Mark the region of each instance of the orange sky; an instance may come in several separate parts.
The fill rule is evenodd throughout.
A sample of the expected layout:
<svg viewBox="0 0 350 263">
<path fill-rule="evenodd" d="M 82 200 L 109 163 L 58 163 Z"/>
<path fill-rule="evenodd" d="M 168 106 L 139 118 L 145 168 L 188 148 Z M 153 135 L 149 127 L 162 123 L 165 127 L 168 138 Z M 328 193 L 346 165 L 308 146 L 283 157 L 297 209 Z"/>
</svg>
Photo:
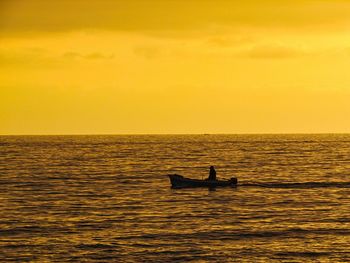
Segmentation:
<svg viewBox="0 0 350 263">
<path fill-rule="evenodd" d="M 350 114 L 350 1 L 333 0 L 295 1 L 254 0 L 240 1 L 209 1 L 205 0 L 175 1 L 103 1 L 81 0 L 73 1 L 3 0 L 0 4 L 0 134 L 78 134 L 171 133 L 293 133 L 350 132 L 349 118 Z"/>
</svg>

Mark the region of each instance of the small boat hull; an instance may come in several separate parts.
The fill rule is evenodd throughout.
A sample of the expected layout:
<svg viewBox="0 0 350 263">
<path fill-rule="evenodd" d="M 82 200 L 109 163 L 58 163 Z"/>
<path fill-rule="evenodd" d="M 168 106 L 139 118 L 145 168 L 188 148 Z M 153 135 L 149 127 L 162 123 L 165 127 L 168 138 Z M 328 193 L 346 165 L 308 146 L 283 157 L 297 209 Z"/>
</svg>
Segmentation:
<svg viewBox="0 0 350 263">
<path fill-rule="evenodd" d="M 224 181 L 216 180 L 202 180 L 186 178 L 180 175 L 174 174 L 172 175 L 168 175 L 172 186 L 172 188 L 183 188 L 204 187 L 212 188 L 219 187 L 223 187 L 232 186 L 232 187 L 237 185 L 237 178 L 232 178 L 229 180 Z"/>
</svg>

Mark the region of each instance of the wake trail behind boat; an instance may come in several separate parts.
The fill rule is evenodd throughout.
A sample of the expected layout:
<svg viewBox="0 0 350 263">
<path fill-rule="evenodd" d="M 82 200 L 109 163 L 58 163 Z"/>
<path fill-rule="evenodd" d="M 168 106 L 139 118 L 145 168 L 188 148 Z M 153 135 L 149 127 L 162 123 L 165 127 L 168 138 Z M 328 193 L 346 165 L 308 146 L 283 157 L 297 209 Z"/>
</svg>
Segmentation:
<svg viewBox="0 0 350 263">
<path fill-rule="evenodd" d="M 239 186 L 252 187 L 274 188 L 294 188 L 298 189 L 300 188 L 304 189 L 321 188 L 350 188 L 350 182 L 303 182 L 301 183 L 245 183 L 239 184 Z"/>
</svg>

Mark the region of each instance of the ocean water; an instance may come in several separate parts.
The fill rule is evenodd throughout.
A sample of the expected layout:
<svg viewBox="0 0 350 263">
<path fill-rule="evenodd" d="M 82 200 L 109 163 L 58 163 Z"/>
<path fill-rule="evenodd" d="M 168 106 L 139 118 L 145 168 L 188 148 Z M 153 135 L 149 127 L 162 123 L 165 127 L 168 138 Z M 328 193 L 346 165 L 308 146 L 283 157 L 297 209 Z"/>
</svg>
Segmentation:
<svg viewBox="0 0 350 263">
<path fill-rule="evenodd" d="M 129 136 L 0 136 L 0 262 L 340 262 L 350 262 L 350 135 L 151 135 Z M 239 182 L 236 188 L 198 189 L 171 189 L 167 174 L 176 173 L 199 179 L 207 176 L 210 165 L 215 165 L 219 178 L 237 177 Z"/>
</svg>

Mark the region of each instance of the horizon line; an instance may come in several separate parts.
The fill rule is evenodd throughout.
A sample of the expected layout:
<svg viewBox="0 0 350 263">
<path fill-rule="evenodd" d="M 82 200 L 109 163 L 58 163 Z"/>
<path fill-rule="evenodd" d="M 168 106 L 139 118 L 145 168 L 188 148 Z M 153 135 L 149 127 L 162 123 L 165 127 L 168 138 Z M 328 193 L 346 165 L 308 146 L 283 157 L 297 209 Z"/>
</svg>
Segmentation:
<svg viewBox="0 0 350 263">
<path fill-rule="evenodd" d="M 339 135 L 344 134 L 342 135 L 350 134 L 350 132 L 264 132 L 258 133 L 252 132 L 245 133 L 66 133 L 58 134 L 60 133 L 38 134 L 0 134 L 0 136 L 131 136 L 154 135 L 330 135 L 334 134 L 335 135 Z"/>
</svg>

